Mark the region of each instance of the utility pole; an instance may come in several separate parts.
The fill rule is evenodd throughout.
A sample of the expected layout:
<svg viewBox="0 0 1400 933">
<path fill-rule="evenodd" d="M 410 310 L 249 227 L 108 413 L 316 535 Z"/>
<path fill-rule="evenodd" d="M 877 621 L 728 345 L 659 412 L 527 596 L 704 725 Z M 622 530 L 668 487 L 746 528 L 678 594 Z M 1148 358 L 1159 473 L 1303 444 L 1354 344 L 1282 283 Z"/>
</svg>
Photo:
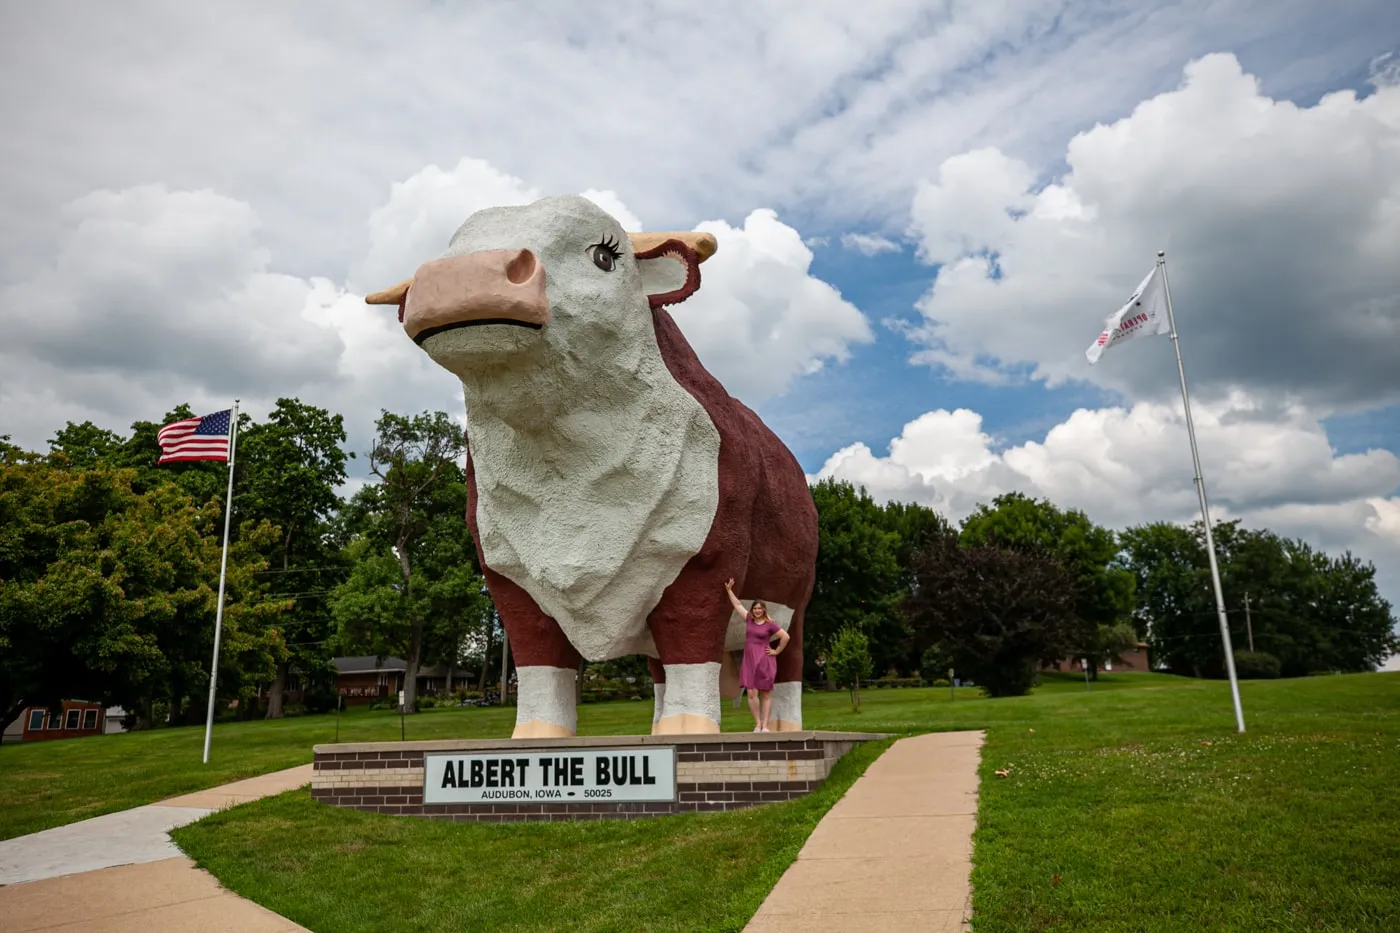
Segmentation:
<svg viewBox="0 0 1400 933">
<path fill-rule="evenodd" d="M 1248 643 L 1250 652 L 1254 652 L 1254 644 L 1252 634 L 1252 627 L 1250 614 L 1249 593 L 1246 591 L 1244 596 Z"/>
</svg>

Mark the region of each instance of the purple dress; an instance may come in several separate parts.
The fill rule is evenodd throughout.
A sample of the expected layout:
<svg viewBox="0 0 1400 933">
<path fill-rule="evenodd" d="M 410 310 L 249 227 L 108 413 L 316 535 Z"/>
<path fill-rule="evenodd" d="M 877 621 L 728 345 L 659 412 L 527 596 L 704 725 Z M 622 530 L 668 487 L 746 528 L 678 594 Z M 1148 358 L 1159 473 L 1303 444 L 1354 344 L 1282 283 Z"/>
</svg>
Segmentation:
<svg viewBox="0 0 1400 933">
<path fill-rule="evenodd" d="M 773 637 L 782 627 L 770 621 L 757 625 L 753 623 L 752 613 L 747 613 L 745 618 L 746 624 L 746 636 L 744 654 L 740 672 L 740 685 L 745 688 L 761 691 L 769 691 L 773 690 L 776 674 L 776 658 L 765 654 Z"/>
</svg>

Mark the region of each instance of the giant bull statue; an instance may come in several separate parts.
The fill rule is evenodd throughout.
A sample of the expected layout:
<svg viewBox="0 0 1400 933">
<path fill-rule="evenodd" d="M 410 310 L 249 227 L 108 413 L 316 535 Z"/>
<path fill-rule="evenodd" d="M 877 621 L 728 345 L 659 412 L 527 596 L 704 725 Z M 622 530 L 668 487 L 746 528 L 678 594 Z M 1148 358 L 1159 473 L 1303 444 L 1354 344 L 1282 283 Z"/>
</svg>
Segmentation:
<svg viewBox="0 0 1400 933">
<path fill-rule="evenodd" d="M 733 652 L 743 648 L 744 620 L 731 607 L 722 584 L 732 576 L 741 600 L 762 599 L 792 640 L 779 659 L 772 718 L 776 730 L 801 730 L 802 615 L 813 589 L 818 536 L 816 511 L 802 469 L 780 440 L 705 369 L 667 310 L 700 288 L 700 266 L 718 247 L 712 235 L 692 233 L 627 234 L 613 217 L 583 197 L 567 196 L 476 212 L 457 230 L 444 254 L 423 264 L 411 279 L 365 299 L 372 304 L 397 305 L 406 334 L 463 384 L 467 411 L 468 518 L 484 572 L 516 658 L 519 698 L 514 737 L 556 737 L 576 734 L 575 680 L 581 657 L 595 662 L 638 653 L 647 655 L 656 685 L 653 733 L 719 732 L 721 696 L 738 696 Z"/>
</svg>

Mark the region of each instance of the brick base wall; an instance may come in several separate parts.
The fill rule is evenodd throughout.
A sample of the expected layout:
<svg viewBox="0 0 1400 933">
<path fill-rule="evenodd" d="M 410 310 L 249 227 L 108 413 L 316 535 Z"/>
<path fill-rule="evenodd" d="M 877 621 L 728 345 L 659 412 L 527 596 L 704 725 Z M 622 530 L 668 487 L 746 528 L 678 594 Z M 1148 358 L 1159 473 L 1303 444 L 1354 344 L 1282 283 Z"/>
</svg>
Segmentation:
<svg viewBox="0 0 1400 933">
<path fill-rule="evenodd" d="M 738 733 L 707 736 L 627 736 L 556 739 L 369 743 L 315 746 L 312 798 L 330 805 L 396 815 L 483 822 L 630 819 L 683 812 L 728 810 L 802 797 L 821 785 L 838 759 L 860 742 L 882 739 L 883 735 L 863 733 L 800 732 L 766 734 Z M 424 754 L 630 747 L 674 746 L 676 754 L 676 801 L 655 803 L 616 802 L 424 804 Z"/>
</svg>

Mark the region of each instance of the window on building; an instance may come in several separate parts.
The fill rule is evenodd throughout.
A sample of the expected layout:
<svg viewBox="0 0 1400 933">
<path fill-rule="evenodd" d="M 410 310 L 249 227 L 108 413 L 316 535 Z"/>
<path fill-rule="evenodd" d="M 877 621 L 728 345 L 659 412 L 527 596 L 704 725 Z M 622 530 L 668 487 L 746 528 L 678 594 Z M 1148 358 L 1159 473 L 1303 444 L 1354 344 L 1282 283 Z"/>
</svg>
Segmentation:
<svg viewBox="0 0 1400 933">
<path fill-rule="evenodd" d="M 85 730 L 92 730 L 98 728 L 98 709 L 91 708 L 84 711 L 83 716 L 83 724 L 82 728 Z"/>
<path fill-rule="evenodd" d="M 43 730 L 46 711 L 41 709 L 30 710 L 29 718 L 29 722 L 27 727 L 29 731 L 38 731 Z"/>
<path fill-rule="evenodd" d="M 387 686 L 387 672 L 380 672 L 378 676 L 378 684 L 381 688 Z"/>
<path fill-rule="evenodd" d="M 62 726 L 62 712 L 50 714 L 48 717 L 46 728 L 49 730 L 59 730 Z"/>
<path fill-rule="evenodd" d="M 75 730 L 79 728 L 81 714 L 81 710 L 77 709 L 70 709 L 66 711 L 64 729 Z"/>
</svg>

